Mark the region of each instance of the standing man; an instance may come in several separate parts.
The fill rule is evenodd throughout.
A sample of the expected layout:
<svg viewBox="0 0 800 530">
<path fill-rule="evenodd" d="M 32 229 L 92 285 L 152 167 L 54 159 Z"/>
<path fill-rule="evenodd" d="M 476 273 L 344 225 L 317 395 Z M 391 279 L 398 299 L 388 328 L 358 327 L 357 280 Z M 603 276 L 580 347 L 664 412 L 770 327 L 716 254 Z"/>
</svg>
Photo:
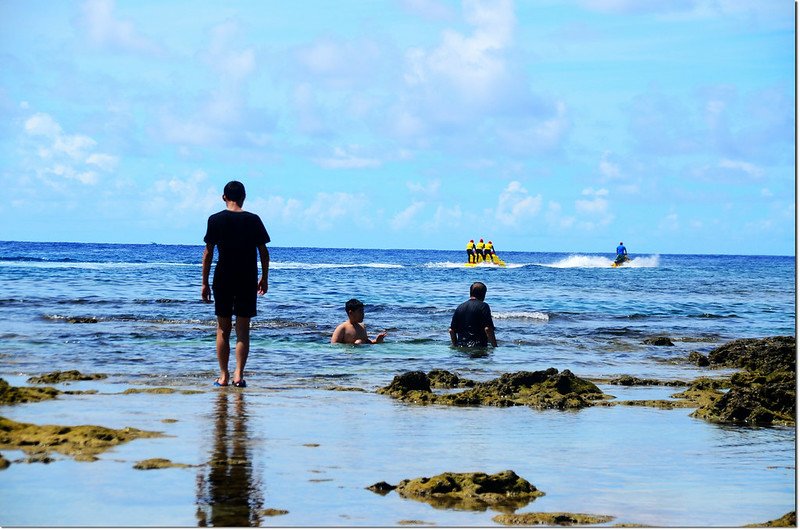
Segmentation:
<svg viewBox="0 0 800 530">
<path fill-rule="evenodd" d="M 449 331 L 452 346 L 465 346 L 472 347 L 476 346 L 485 347 L 490 343 L 496 348 L 497 344 L 490 307 L 484 300 L 488 288 L 481 282 L 474 282 L 470 288 L 470 299 L 460 304 L 453 314 Z"/>
<path fill-rule="evenodd" d="M 220 373 L 213 386 L 226 386 L 232 382 L 235 387 L 245 387 L 244 370 L 249 352 L 250 319 L 257 314 L 257 294 L 264 295 L 268 289 L 269 254 L 266 244 L 270 242 L 270 238 L 259 216 L 241 209 L 246 196 L 244 185 L 237 181 L 231 181 L 225 186 L 222 198 L 227 208 L 209 217 L 204 241 L 206 245 L 202 260 L 202 300 L 207 303 L 211 302 L 212 289 L 209 285 L 209 278 L 215 245 L 218 249 L 218 260 L 214 271 L 213 290 L 217 320 L 216 349 Z M 236 368 L 231 381 L 228 367 L 233 314 L 235 317 L 236 344 L 235 348 Z M 260 256 L 261 274 L 259 279 L 256 252 Z"/>
</svg>

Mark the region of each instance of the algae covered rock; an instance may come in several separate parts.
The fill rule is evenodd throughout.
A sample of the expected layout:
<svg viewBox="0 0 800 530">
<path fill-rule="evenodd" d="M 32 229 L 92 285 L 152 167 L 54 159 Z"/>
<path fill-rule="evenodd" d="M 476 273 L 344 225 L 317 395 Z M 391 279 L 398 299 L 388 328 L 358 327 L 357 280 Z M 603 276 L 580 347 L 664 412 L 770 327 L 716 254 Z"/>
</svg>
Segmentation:
<svg viewBox="0 0 800 530">
<path fill-rule="evenodd" d="M 56 398 L 61 392 L 54 388 L 50 387 L 12 387 L 5 379 L 0 379 L 0 404 L 13 404 L 35 402 L 52 399 Z"/>
<path fill-rule="evenodd" d="M 103 374 L 83 374 L 77 370 L 70 370 L 66 371 L 56 371 L 36 377 L 31 377 L 26 381 L 33 384 L 53 384 L 71 381 L 83 381 L 103 379 L 107 378 L 107 375 Z"/>
<path fill-rule="evenodd" d="M 172 468 L 182 468 L 193 467 L 187 464 L 174 463 L 168 459 L 160 458 L 153 458 L 151 459 L 147 459 L 136 463 L 132 468 L 139 470 L 148 470 Z"/>
<path fill-rule="evenodd" d="M 499 378 L 485 382 L 466 382 L 460 379 L 458 384 L 472 384 L 471 388 L 462 392 L 437 394 L 432 391 L 429 376 L 420 371 L 405 373 L 395 377 L 391 384 L 378 390 L 378 393 L 385 394 L 405 402 L 424 404 L 457 405 L 472 405 L 513 406 L 524 405 L 544 409 L 576 409 L 591 406 L 597 401 L 608 398 L 592 382 L 577 377 L 568 370 L 560 372 L 554 368 L 533 372 L 525 371 L 502 374 Z"/>
<path fill-rule="evenodd" d="M 746 525 L 746 527 L 787 527 L 796 528 L 797 526 L 796 512 L 793 511 L 786 514 L 780 518 L 763 523 L 757 524 Z"/>
<path fill-rule="evenodd" d="M 614 517 L 605 515 L 597 515 L 561 512 L 546 513 L 544 512 L 531 512 L 533 513 L 511 514 L 504 514 L 493 517 L 494 522 L 506 525 L 521 526 L 543 525 L 550 526 L 583 526 L 607 523 L 614 519 Z"/>
<path fill-rule="evenodd" d="M 403 497 L 429 503 L 435 508 L 480 511 L 490 508 L 496 511 L 511 512 L 524 506 L 544 494 L 533 485 L 510 470 L 494 474 L 489 474 L 480 472 L 470 473 L 444 473 L 431 477 L 424 477 L 401 481 L 396 488 L 397 493 Z"/>
<path fill-rule="evenodd" d="M 14 449 L 36 454 L 45 454 L 56 452 L 82 460 L 93 460 L 97 454 L 101 453 L 116 445 L 140 438 L 161 437 L 161 433 L 145 431 L 128 427 L 121 429 L 113 429 L 90 425 L 74 426 L 38 425 L 17 422 L 0 416 L 0 449 Z"/>
<path fill-rule="evenodd" d="M 791 336 L 777 336 L 760 339 L 749 338 L 735 340 L 725 344 L 709 352 L 708 359 L 711 366 L 716 366 L 736 368 L 742 368 L 753 372 L 770 373 L 776 371 L 796 372 L 796 338 Z"/>
<path fill-rule="evenodd" d="M 777 371 L 767 375 L 745 372 L 735 374 L 731 378 L 731 389 L 716 400 L 699 407 L 692 416 L 716 422 L 731 423 L 745 423 L 755 425 L 768 425 L 773 423 L 791 425 L 795 423 L 796 400 L 796 382 L 794 373 Z"/>
<path fill-rule="evenodd" d="M 760 339 L 741 339 L 730 342 L 711 351 L 708 356 L 711 365 L 745 369 L 731 376 L 729 392 L 700 406 L 693 416 L 715 422 L 730 423 L 744 423 L 754 425 L 768 425 L 775 424 L 792 425 L 796 423 L 796 339 L 789 336 L 779 336 Z"/>
<path fill-rule="evenodd" d="M 653 337 L 643 340 L 644 344 L 659 346 L 674 346 L 672 340 L 668 337 L 662 336 L 657 337 Z"/>
</svg>

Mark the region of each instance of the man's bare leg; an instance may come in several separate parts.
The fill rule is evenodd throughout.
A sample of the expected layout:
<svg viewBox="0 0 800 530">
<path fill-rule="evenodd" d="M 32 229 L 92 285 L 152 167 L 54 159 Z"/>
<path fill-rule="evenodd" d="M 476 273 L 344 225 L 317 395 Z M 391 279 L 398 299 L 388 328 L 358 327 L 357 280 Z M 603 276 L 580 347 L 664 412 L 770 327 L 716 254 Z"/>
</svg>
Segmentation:
<svg viewBox="0 0 800 530">
<path fill-rule="evenodd" d="M 235 348 L 236 366 L 233 377 L 233 382 L 238 382 L 244 379 L 244 370 L 249 353 L 250 335 L 250 317 L 236 317 L 236 344 Z"/>
<path fill-rule="evenodd" d="M 230 352 L 230 346 L 229 342 L 232 328 L 232 319 L 229 317 L 221 317 L 217 316 L 216 349 L 220 371 L 220 375 L 218 381 L 220 385 L 228 385 L 230 376 L 228 367 Z"/>
</svg>

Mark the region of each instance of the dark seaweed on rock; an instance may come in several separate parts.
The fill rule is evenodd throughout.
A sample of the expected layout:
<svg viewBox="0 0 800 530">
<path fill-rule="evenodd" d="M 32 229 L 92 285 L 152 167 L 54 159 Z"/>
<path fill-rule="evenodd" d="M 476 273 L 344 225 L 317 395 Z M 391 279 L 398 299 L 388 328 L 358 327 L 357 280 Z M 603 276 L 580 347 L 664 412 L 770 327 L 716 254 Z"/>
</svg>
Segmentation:
<svg viewBox="0 0 800 530">
<path fill-rule="evenodd" d="M 761 339 L 755 339 L 751 338 L 734 340 L 712 350 L 708 355 L 708 359 L 711 366 L 716 366 L 736 368 L 743 368 L 747 370 L 765 373 L 770 373 L 776 371 L 796 372 L 796 338 L 791 336 L 778 336 Z"/>
<path fill-rule="evenodd" d="M 496 516 L 492 519 L 496 522 L 504 525 L 527 526 L 540 525 L 553 526 L 582 526 L 600 524 L 610 522 L 615 517 L 604 515 L 597 515 L 562 512 L 549 513 L 541 512 L 531 512 L 533 513 L 509 514 L 504 514 Z"/>
<path fill-rule="evenodd" d="M 779 336 L 761 339 L 741 339 L 733 341 L 711 351 L 708 358 L 712 366 L 741 367 L 745 370 L 730 377 L 730 391 L 697 409 L 692 416 L 716 422 L 761 425 L 779 424 L 792 425 L 796 423 L 796 342 L 794 337 Z"/>
<path fill-rule="evenodd" d="M 509 469 L 492 475 L 480 472 L 472 473 L 444 473 L 431 477 L 402 480 L 395 488 L 400 496 L 428 503 L 435 508 L 465 510 L 484 511 L 488 508 L 507 513 L 523 507 L 544 494 L 533 485 Z"/>
<path fill-rule="evenodd" d="M 54 388 L 50 387 L 12 387 L 5 379 L 0 379 L 0 404 L 11 404 L 37 402 L 56 398 L 61 392 Z"/>
<path fill-rule="evenodd" d="M 68 381 L 85 381 L 103 379 L 108 377 L 104 374 L 83 374 L 77 370 L 70 370 L 66 371 L 56 371 L 37 377 L 31 377 L 26 381 L 33 384 L 53 384 Z"/>
<path fill-rule="evenodd" d="M 544 409 L 578 409 L 594 405 L 595 401 L 607 398 L 598 387 L 589 381 L 577 377 L 568 370 L 560 372 L 553 367 L 546 370 L 531 372 L 525 371 L 502 374 L 499 378 L 486 382 L 473 383 L 473 387 L 459 393 L 438 394 L 432 393 L 430 376 L 421 371 L 407 372 L 395 377 L 391 384 L 378 390 L 378 393 L 386 394 L 402 401 L 421 404 L 514 406 L 523 405 Z M 436 376 L 438 381 L 445 379 L 454 380 L 445 376 L 449 372 L 438 370 Z M 458 378 L 459 382 L 466 381 Z"/>
</svg>

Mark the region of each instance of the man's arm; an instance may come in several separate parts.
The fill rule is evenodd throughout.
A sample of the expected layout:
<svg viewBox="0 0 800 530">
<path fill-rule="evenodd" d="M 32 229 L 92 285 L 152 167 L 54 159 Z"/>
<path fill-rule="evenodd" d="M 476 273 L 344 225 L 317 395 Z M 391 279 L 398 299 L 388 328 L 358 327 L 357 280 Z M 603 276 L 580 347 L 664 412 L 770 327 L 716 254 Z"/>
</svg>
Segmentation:
<svg viewBox="0 0 800 530">
<path fill-rule="evenodd" d="M 384 331 L 384 332 L 379 333 L 374 340 L 370 341 L 373 344 L 383 343 L 384 339 L 387 334 L 388 333 Z"/>
<path fill-rule="evenodd" d="M 344 342 L 344 323 L 337 326 L 332 334 L 330 342 L 333 343 L 339 343 Z"/>
<path fill-rule="evenodd" d="M 490 344 L 494 347 L 497 347 L 497 343 L 493 327 L 488 326 L 485 328 L 485 332 Z"/>
<path fill-rule="evenodd" d="M 457 346 L 457 336 L 455 331 L 451 328 L 449 328 L 450 339 L 453 346 Z"/>
<path fill-rule="evenodd" d="M 214 245 L 212 244 L 206 244 L 202 259 L 202 283 L 201 296 L 203 301 L 207 303 L 211 302 L 211 289 L 209 283 L 210 270 L 213 259 Z"/>
<path fill-rule="evenodd" d="M 261 276 L 258 285 L 258 294 L 263 295 L 268 291 L 268 278 L 270 258 L 268 249 L 265 244 L 260 244 L 258 247 L 261 265 Z"/>
</svg>

